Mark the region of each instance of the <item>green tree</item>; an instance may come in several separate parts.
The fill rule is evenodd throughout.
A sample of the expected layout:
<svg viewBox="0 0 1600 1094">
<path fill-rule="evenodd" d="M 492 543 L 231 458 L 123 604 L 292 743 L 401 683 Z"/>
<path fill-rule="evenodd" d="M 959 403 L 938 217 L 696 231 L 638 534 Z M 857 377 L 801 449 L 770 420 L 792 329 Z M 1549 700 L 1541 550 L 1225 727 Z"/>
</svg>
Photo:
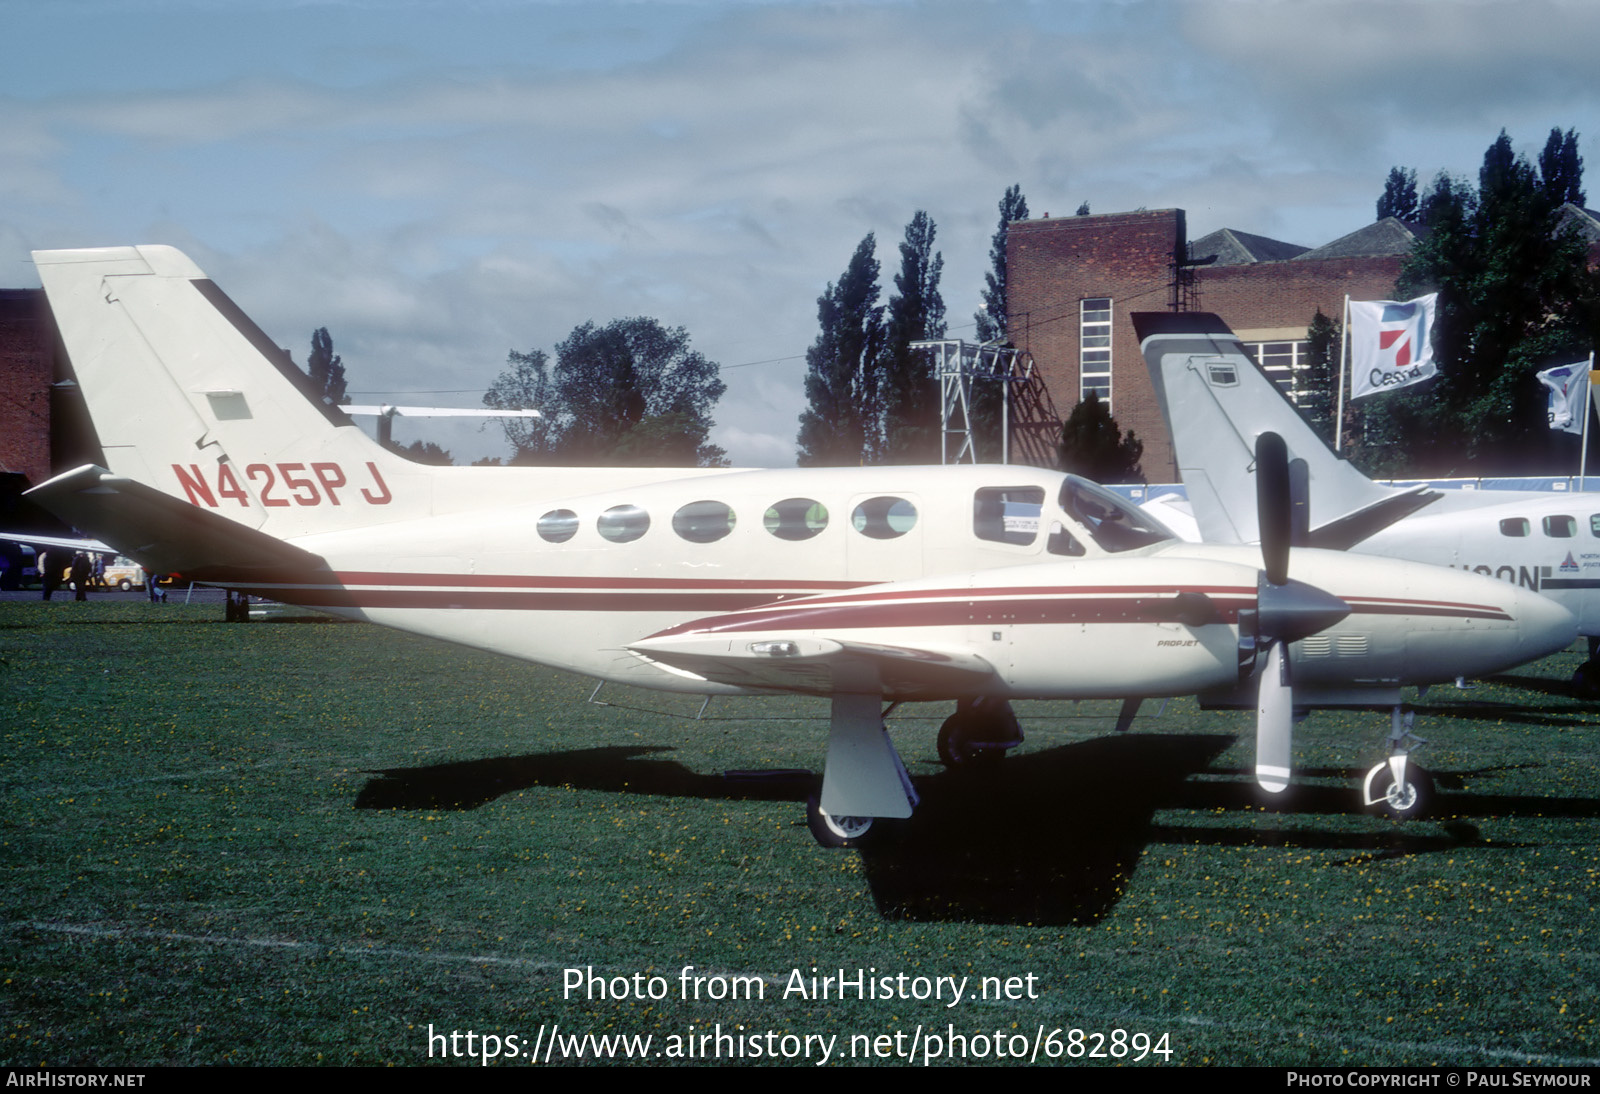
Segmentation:
<svg viewBox="0 0 1600 1094">
<path fill-rule="evenodd" d="M 943 338 L 946 332 L 945 307 L 939 286 L 943 263 L 942 255 L 932 250 L 937 227 L 927 212 L 917 211 L 906 228 L 904 241 L 900 244 L 901 268 L 895 278 L 896 292 L 889 298 L 885 348 L 880 365 L 883 418 L 876 462 L 897 463 L 937 463 L 940 449 L 939 392 L 928 351 L 910 349 L 911 341 Z"/>
<path fill-rule="evenodd" d="M 727 387 L 719 378 L 719 366 L 691 348 L 684 328 L 666 328 L 651 317 L 616 319 L 602 328 L 591 322 L 580 325 L 557 348 L 553 367 L 542 351 L 510 355 L 511 368 L 501 374 L 484 398 L 486 405 L 505 408 L 534 407 L 543 413 L 542 419 L 505 421 L 502 425 L 518 450 L 513 462 L 603 466 L 720 466 L 726 462 L 723 450 L 707 441 L 713 422 L 710 412 Z"/>
<path fill-rule="evenodd" d="M 1077 405 L 1064 424 L 1059 449 L 1060 468 L 1100 483 L 1122 483 L 1143 481 L 1141 462 L 1143 445 L 1131 429 L 1125 436 L 1114 418 L 1094 391 Z"/>
<path fill-rule="evenodd" d="M 843 275 L 818 298 L 819 335 L 807 352 L 805 391 L 809 406 L 800 414 L 796 461 L 801 466 L 850 466 L 864 463 L 872 454 L 869 444 L 876 433 L 880 403 L 877 366 L 884 339 L 884 327 L 879 298 L 879 265 L 875 257 L 875 238 L 871 232 L 859 243 Z"/>
<path fill-rule="evenodd" d="M 1420 208 L 1428 230 L 1408 255 L 1395 290 L 1401 300 L 1437 291 L 1433 346 L 1440 375 L 1424 385 L 1361 400 L 1357 459 L 1371 471 L 1435 476 L 1541 471 L 1551 449 L 1543 391 L 1533 374 L 1540 369 L 1588 352 L 1595 283 L 1586 266 L 1584 245 L 1574 232 L 1560 229 L 1559 203 L 1526 158 L 1516 153 L 1504 130 L 1485 153 L 1476 188 L 1444 175 L 1436 179 Z"/>
<path fill-rule="evenodd" d="M 1008 331 L 1009 310 L 1007 284 L 1007 245 L 1009 224 L 1014 221 L 1025 220 L 1029 214 L 1026 201 L 1018 184 L 1007 189 L 999 204 L 999 224 L 992 238 L 990 251 L 991 269 L 986 275 L 986 287 L 981 295 L 985 306 L 975 316 L 977 327 L 976 335 L 979 342 L 990 342 L 1005 338 Z"/>
<path fill-rule="evenodd" d="M 1570 127 L 1564 134 L 1557 128 L 1552 128 L 1539 160 L 1539 171 L 1541 183 L 1548 199 L 1558 206 L 1568 202 L 1581 207 L 1585 205 L 1586 199 L 1582 184 L 1583 161 L 1577 150 L 1577 134 Z"/>
<path fill-rule="evenodd" d="M 982 294 L 984 308 L 975 315 L 977 340 L 981 342 L 1008 341 L 1009 321 L 1009 305 L 1007 285 L 1007 246 L 1009 223 L 1027 219 L 1030 213 L 1019 183 L 1007 189 L 998 206 L 999 222 L 992 239 L 990 253 L 991 269 L 986 275 L 986 287 Z M 1003 450 L 1002 426 L 1004 401 L 1009 395 L 1003 382 L 979 381 L 972 386 L 969 413 L 969 426 L 977 459 L 983 462 L 998 462 Z M 1088 215 L 1087 202 L 1080 209 L 1081 215 Z"/>
<path fill-rule="evenodd" d="M 311 350 L 308 358 L 307 371 L 316 394 L 325 404 L 334 406 L 347 405 L 350 401 L 346 393 L 347 386 L 342 358 L 333 354 L 331 336 L 326 327 L 315 330 L 311 340 Z"/>
<path fill-rule="evenodd" d="M 556 397 L 551 380 L 548 355 L 542 350 L 534 349 L 526 353 L 509 351 L 506 370 L 501 373 L 483 397 L 483 403 L 489 408 L 510 410 L 537 409 L 545 416 L 538 418 L 502 418 L 497 421 L 513 451 L 513 462 L 540 464 L 555 462 L 558 433 L 555 414 Z"/>
<path fill-rule="evenodd" d="M 436 443 L 417 440 L 406 446 L 393 445 L 394 451 L 408 459 L 421 464 L 437 466 L 449 466 L 454 463 L 450 452 L 441 448 Z"/>
<path fill-rule="evenodd" d="M 1314 316 L 1307 333 L 1308 347 L 1307 366 L 1299 378 L 1300 397 L 1297 406 L 1312 428 L 1331 446 L 1334 440 L 1341 325 L 1323 314 L 1319 307 Z"/>
<path fill-rule="evenodd" d="M 1381 220 L 1390 217 L 1409 222 L 1418 219 L 1419 207 L 1416 173 L 1414 169 L 1404 169 L 1397 166 L 1391 168 L 1383 192 L 1376 204 L 1376 219 Z"/>
</svg>

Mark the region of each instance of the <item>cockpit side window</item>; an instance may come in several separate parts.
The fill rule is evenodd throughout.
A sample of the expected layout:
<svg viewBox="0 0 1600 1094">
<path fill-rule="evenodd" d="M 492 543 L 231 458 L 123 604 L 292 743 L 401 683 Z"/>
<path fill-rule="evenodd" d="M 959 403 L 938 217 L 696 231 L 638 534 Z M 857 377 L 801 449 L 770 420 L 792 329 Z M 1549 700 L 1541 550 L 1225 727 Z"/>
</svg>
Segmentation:
<svg viewBox="0 0 1600 1094">
<path fill-rule="evenodd" d="M 981 540 L 1024 546 L 1035 543 L 1039 533 L 1045 492 L 1042 487 L 1014 487 L 1010 488 L 981 488 L 974 494 L 974 535 Z"/>
<path fill-rule="evenodd" d="M 1086 555 L 1086 548 L 1058 521 L 1053 521 L 1047 547 L 1049 553 L 1071 557 L 1081 557 Z"/>
<path fill-rule="evenodd" d="M 1177 538 L 1174 534 L 1158 521 L 1112 492 L 1077 476 L 1069 475 L 1064 481 L 1060 496 L 1060 506 L 1067 515 L 1085 527 L 1099 546 L 1111 553 L 1126 551 Z"/>
</svg>

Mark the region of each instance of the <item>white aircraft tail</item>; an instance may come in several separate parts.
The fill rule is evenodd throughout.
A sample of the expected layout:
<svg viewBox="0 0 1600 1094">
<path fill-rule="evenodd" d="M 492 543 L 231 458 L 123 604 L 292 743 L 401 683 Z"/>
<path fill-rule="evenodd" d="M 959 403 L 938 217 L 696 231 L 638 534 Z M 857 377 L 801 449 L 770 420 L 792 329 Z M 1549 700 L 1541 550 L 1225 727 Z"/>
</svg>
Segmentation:
<svg viewBox="0 0 1600 1094">
<path fill-rule="evenodd" d="M 1376 484 L 1328 447 L 1267 375 L 1248 355 L 1238 337 L 1213 313 L 1134 313 L 1133 318 L 1156 394 L 1173 439 L 1175 457 L 1203 538 L 1208 542 L 1231 543 L 1252 542 L 1256 537 L 1256 488 L 1253 475 L 1255 442 L 1262 433 L 1275 432 L 1285 440 L 1295 470 L 1297 503 L 1307 506 L 1305 545 L 1338 549 L 1350 547 L 1439 496 L 1425 488 L 1400 488 Z"/>
<path fill-rule="evenodd" d="M 430 515 L 435 470 L 396 456 L 371 440 L 336 407 L 318 403 L 305 375 L 185 254 L 163 245 L 37 252 L 33 256 L 111 472 L 235 521 L 285 537 Z"/>
</svg>

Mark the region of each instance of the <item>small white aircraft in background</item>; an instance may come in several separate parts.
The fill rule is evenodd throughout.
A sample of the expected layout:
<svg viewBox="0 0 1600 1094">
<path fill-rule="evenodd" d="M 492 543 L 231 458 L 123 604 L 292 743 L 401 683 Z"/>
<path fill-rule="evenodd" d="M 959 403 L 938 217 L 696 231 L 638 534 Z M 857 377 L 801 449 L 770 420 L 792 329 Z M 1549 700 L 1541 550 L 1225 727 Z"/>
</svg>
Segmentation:
<svg viewBox="0 0 1600 1094">
<path fill-rule="evenodd" d="M 1268 431 L 1282 436 L 1305 487 L 1298 489 L 1304 529 L 1295 543 L 1456 567 L 1539 591 L 1569 608 L 1589 642 L 1590 660 L 1578 670 L 1573 682 L 1584 692 L 1600 688 L 1600 495 L 1503 490 L 1437 490 L 1424 486 L 1398 487 L 1375 483 L 1326 445 L 1268 376 L 1250 359 L 1236 335 L 1211 313 L 1141 313 L 1133 316 L 1155 391 L 1173 438 L 1175 455 L 1202 540 L 1211 543 L 1247 543 L 1255 539 L 1256 501 L 1252 479 L 1255 439 Z"/>
<path fill-rule="evenodd" d="M 818 840 L 839 846 L 862 836 L 876 817 L 909 817 L 917 796 L 883 725 L 884 700 L 955 700 L 958 709 L 940 731 L 940 752 L 950 763 L 999 753 L 1022 739 L 1008 701 L 1018 698 L 1122 698 L 1127 723 L 1139 698 L 1245 687 L 1259 696 L 1257 778 L 1270 791 L 1288 785 L 1292 708 L 1323 701 L 1389 704 L 1401 687 L 1511 666 L 1565 647 L 1575 631 L 1569 613 L 1538 595 L 1474 575 L 1332 552 L 1295 551 L 1289 579 L 1286 473 L 1266 478 L 1264 549 L 1183 544 L 1120 498 L 1075 476 L 1013 466 L 737 470 L 429 467 L 408 462 L 373 443 L 337 409 L 304 398 L 304 378 L 192 262 L 170 247 L 40 252 L 34 257 L 110 467 L 81 466 L 29 492 L 43 504 L 154 569 L 631 685 L 702 695 L 795 692 L 829 697 L 833 710 L 822 790 L 807 811 Z M 1414 791 L 1401 749 L 1387 766 L 1390 802 L 1403 811 Z M 1281 447 L 1265 441 L 1262 460 L 1282 464 Z"/>
</svg>

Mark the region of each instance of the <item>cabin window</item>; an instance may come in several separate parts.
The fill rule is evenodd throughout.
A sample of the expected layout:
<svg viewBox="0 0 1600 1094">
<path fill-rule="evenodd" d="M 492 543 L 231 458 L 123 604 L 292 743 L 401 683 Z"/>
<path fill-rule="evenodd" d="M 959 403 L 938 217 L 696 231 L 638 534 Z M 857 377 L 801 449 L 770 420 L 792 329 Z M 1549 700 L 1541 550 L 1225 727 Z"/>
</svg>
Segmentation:
<svg viewBox="0 0 1600 1094">
<path fill-rule="evenodd" d="M 1086 529 L 1099 546 L 1109 552 L 1121 552 L 1176 538 L 1173 534 L 1155 519 L 1114 493 L 1075 475 L 1067 475 L 1062 487 L 1059 502 L 1063 511 Z"/>
<path fill-rule="evenodd" d="M 790 498 L 775 503 L 765 511 L 763 522 L 765 529 L 776 538 L 791 541 L 803 541 L 818 535 L 826 528 L 828 521 L 828 510 L 821 503 L 809 498 Z"/>
<path fill-rule="evenodd" d="M 1530 522 L 1525 518 L 1507 518 L 1499 521 L 1501 534 L 1508 537 L 1527 537 L 1530 533 Z"/>
<path fill-rule="evenodd" d="M 974 495 L 974 534 L 981 540 L 1018 545 L 1032 545 L 1038 538 L 1045 492 L 1042 487 L 1019 487 L 1015 488 L 982 488 Z"/>
<path fill-rule="evenodd" d="M 546 513 L 539 517 L 536 523 L 536 530 L 539 536 L 547 542 L 560 543 L 568 541 L 576 534 L 579 524 L 578 516 L 574 511 L 566 509 L 557 509 Z"/>
<path fill-rule="evenodd" d="M 638 540 L 648 531 L 650 520 L 648 513 L 640 507 L 633 505 L 620 505 L 608 509 L 600 515 L 597 521 L 597 529 L 602 537 L 613 542 L 622 543 Z"/>
<path fill-rule="evenodd" d="M 724 538 L 735 528 L 736 516 L 728 505 L 715 500 L 702 500 L 689 503 L 677 510 L 672 519 L 672 526 L 675 533 L 685 540 L 696 543 L 710 543 Z"/>
<path fill-rule="evenodd" d="M 1544 533 L 1550 538 L 1572 538 L 1576 533 L 1576 519 L 1566 515 L 1552 515 L 1544 517 L 1542 522 Z"/>
<path fill-rule="evenodd" d="M 884 540 L 897 538 L 909 532 L 915 524 L 917 515 L 915 507 L 906 499 L 886 496 L 869 499 L 856 506 L 852 514 L 852 524 L 856 531 L 869 538 Z"/>
<path fill-rule="evenodd" d="M 1591 535 L 1600 539 L 1600 514 L 1590 516 L 1590 521 Z"/>
</svg>

